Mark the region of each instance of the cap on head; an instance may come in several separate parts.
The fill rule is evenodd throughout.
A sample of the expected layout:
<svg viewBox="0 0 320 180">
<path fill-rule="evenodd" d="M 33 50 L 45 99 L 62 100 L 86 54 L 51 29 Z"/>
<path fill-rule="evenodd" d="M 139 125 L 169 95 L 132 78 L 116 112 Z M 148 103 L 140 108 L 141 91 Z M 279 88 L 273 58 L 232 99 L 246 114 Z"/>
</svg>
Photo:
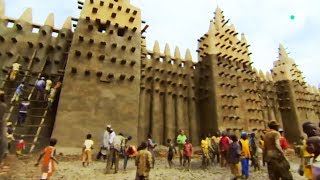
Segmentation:
<svg viewBox="0 0 320 180">
<path fill-rule="evenodd" d="M 240 136 L 243 137 L 247 136 L 247 132 L 243 132 L 245 131 L 241 132 Z"/>
<path fill-rule="evenodd" d="M 284 130 L 282 129 L 277 130 L 280 132 L 284 132 Z"/>
<path fill-rule="evenodd" d="M 46 77 L 41 77 L 42 80 L 46 79 L 44 78 Z"/>
<path fill-rule="evenodd" d="M 276 122 L 278 121 L 272 120 L 268 123 L 269 128 L 270 127 L 278 126 L 280 125 Z"/>
<path fill-rule="evenodd" d="M 110 128 L 111 128 L 111 125 L 108 125 L 105 127 Z"/>
<path fill-rule="evenodd" d="M 5 94 L 5 92 L 1 90 L 0 91 L 0 95 Z"/>
<path fill-rule="evenodd" d="M 12 122 L 7 122 L 7 126 L 13 125 L 12 124 Z"/>
</svg>

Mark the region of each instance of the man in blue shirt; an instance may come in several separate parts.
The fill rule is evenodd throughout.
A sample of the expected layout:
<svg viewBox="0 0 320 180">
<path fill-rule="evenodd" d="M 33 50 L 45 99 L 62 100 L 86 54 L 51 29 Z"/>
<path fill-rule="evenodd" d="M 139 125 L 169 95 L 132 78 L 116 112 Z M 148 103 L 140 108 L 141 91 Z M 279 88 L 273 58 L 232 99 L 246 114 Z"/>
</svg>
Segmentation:
<svg viewBox="0 0 320 180">
<path fill-rule="evenodd" d="M 46 78 L 42 77 L 40 79 L 36 81 L 35 85 L 36 91 L 37 89 L 37 94 L 36 98 L 37 100 L 44 99 L 44 92 L 46 84 L 45 79 Z"/>
<path fill-rule="evenodd" d="M 28 106 L 29 108 L 30 103 L 26 97 L 20 104 L 19 111 L 18 119 L 18 123 L 16 124 L 20 125 L 24 123 L 26 119 L 28 111 Z"/>
<path fill-rule="evenodd" d="M 16 89 L 14 95 L 11 100 L 11 104 L 12 103 L 19 100 L 19 97 L 22 95 L 24 86 L 25 86 L 24 83 L 25 82 L 21 82 L 17 88 Z"/>
</svg>

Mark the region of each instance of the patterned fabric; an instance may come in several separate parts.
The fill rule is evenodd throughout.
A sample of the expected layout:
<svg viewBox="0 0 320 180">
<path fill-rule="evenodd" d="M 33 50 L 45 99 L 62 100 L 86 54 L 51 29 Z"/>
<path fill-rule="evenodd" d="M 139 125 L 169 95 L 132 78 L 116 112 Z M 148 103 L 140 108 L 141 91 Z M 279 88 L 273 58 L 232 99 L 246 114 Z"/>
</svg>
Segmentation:
<svg viewBox="0 0 320 180">
<path fill-rule="evenodd" d="M 137 167 L 137 173 L 136 171 L 137 176 L 145 176 L 145 177 L 149 176 L 150 168 L 151 170 L 152 158 L 151 153 L 145 149 L 142 150 L 141 149 L 136 157 L 136 159 L 135 163 Z"/>
</svg>

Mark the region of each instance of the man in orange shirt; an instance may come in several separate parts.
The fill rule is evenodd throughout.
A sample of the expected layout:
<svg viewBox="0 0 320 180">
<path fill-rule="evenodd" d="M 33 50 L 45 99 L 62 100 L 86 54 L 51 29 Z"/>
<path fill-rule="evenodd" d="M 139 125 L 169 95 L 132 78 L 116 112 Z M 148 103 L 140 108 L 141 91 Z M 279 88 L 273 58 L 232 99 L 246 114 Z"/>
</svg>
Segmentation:
<svg viewBox="0 0 320 180">
<path fill-rule="evenodd" d="M 52 174 L 54 170 L 54 163 L 55 161 L 58 165 L 58 161 L 54 158 L 56 151 L 55 146 L 57 142 L 57 140 L 53 138 L 51 139 L 50 140 L 50 145 L 46 147 L 39 157 L 37 163 L 36 162 L 35 166 L 38 166 L 40 161 L 42 158 L 43 157 L 42 165 L 41 172 L 42 170 L 41 180 L 49 180 L 52 175 Z"/>
</svg>

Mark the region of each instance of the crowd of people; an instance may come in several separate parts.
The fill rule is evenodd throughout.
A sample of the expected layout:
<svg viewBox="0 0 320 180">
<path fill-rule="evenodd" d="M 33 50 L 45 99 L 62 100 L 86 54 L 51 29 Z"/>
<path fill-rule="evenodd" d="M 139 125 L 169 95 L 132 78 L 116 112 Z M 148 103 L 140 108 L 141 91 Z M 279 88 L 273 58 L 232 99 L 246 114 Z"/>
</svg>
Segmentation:
<svg viewBox="0 0 320 180">
<path fill-rule="evenodd" d="M 289 146 L 282 129 L 279 129 L 279 124 L 275 121 L 270 121 L 267 128 L 259 138 L 255 132 L 241 132 L 240 137 L 227 131 L 216 131 L 213 135 L 209 134 L 202 136 L 201 140 L 202 168 L 206 169 L 213 164 L 220 164 L 221 167 L 229 167 L 234 179 L 246 179 L 250 176 L 249 171 L 250 165 L 257 171 L 261 170 L 261 165 L 267 165 L 268 172 L 270 180 L 284 179 L 288 180 L 293 179 L 290 169 L 290 165 L 285 153 Z M 118 173 L 119 167 L 120 156 L 123 156 L 123 169 L 126 170 L 129 158 L 134 159 L 136 167 L 136 180 L 143 180 L 149 178 L 149 173 L 155 166 L 155 150 L 158 145 L 149 133 L 148 138 L 137 147 L 130 143 L 131 137 L 114 131 L 111 125 L 107 125 L 102 137 L 102 144 L 98 145 L 99 151 L 96 157 L 97 161 L 102 159 L 106 161 L 106 174 L 114 173 Z M 302 137 L 298 154 L 301 159 L 301 165 L 298 172 L 310 180 L 316 179 L 320 177 L 319 172 L 320 150 L 320 127 L 310 122 L 305 122 L 302 127 L 303 131 L 307 136 L 307 138 Z M 193 145 L 191 143 L 184 130 L 181 129 L 175 139 L 167 139 L 166 143 L 167 149 L 167 160 L 169 169 L 174 166 L 174 158 L 175 154 L 179 154 L 179 166 L 189 171 L 192 157 L 194 153 Z M 7 123 L 3 117 L 7 107 L 5 103 L 4 92 L 0 90 L 0 131 L 1 135 L 0 142 L 0 163 L 2 164 L 8 150 L 11 146 L 11 142 L 15 140 L 13 133 L 13 126 L 11 122 Z M 49 146 L 44 149 L 35 165 L 38 166 L 42 158 L 41 179 L 50 179 L 54 170 L 54 163 L 59 163 L 55 157 L 55 147 L 57 140 L 53 138 L 50 141 Z M 87 168 L 92 162 L 92 151 L 95 145 L 91 134 L 87 134 L 83 143 L 82 152 L 82 165 Z M 60 87 L 62 83 L 58 83 L 52 88 L 47 88 L 48 82 L 43 83 L 46 78 L 40 78 L 36 84 L 36 88 L 38 92 L 37 98 L 50 98 L 50 94 L 47 89 L 56 89 Z M 20 103 L 18 119 L 18 124 L 23 124 L 27 115 L 23 114 L 28 112 L 27 107 L 29 102 L 25 100 Z M 16 148 L 17 155 L 22 154 L 25 144 L 22 136 Z M 20 84 L 15 92 L 20 92 L 24 85 Z M 42 89 L 37 89 L 37 86 L 41 87 Z"/>
</svg>

